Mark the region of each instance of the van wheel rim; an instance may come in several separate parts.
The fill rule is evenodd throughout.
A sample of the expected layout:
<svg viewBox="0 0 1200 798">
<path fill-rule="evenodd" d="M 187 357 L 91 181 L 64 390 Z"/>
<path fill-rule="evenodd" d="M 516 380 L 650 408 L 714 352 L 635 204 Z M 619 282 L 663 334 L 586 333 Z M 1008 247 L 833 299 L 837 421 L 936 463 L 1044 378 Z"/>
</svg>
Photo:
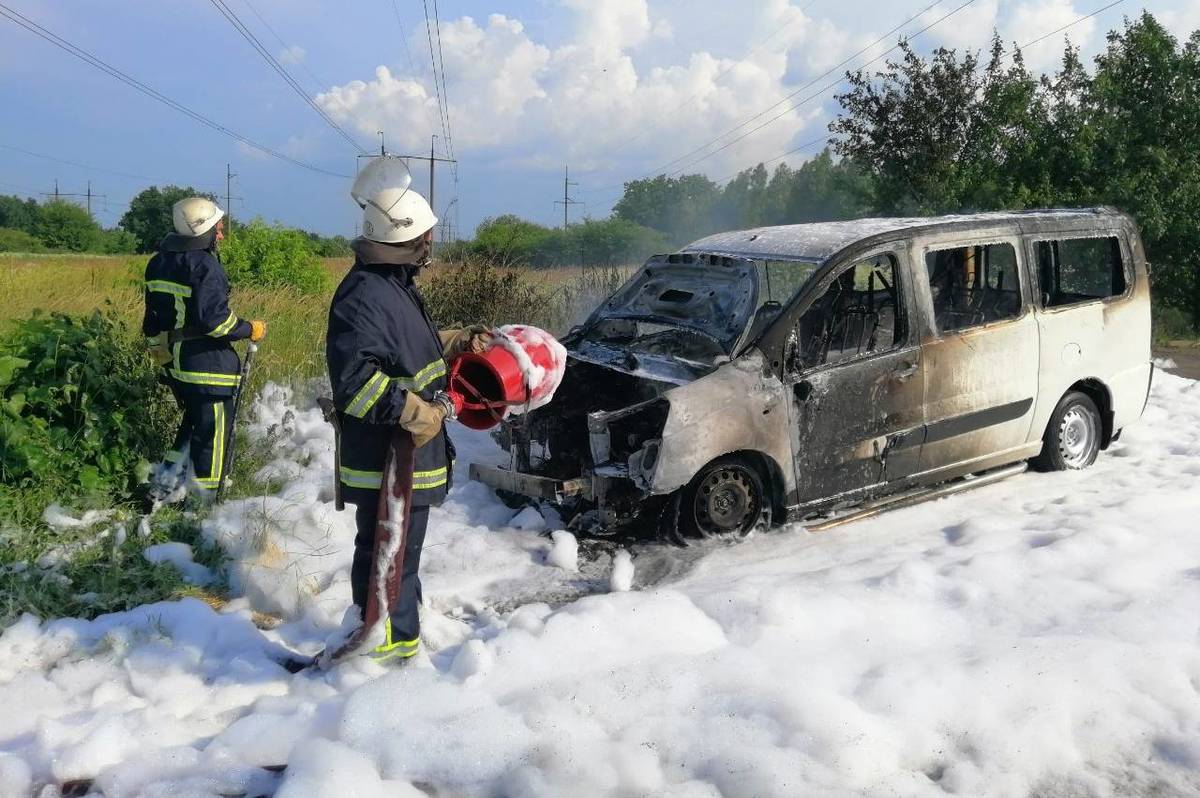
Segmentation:
<svg viewBox="0 0 1200 798">
<path fill-rule="evenodd" d="M 708 476 L 701 484 L 696 493 L 694 512 L 698 528 L 702 536 L 707 537 L 730 535 L 745 535 L 750 531 L 759 511 L 759 501 L 754 488 L 747 475 L 738 468 L 721 468 Z"/>
<path fill-rule="evenodd" d="M 1088 464 L 1094 452 L 1098 439 L 1097 423 L 1093 415 L 1078 405 L 1074 405 L 1064 413 L 1059 432 L 1059 451 L 1064 463 L 1070 468 L 1082 468 Z"/>
</svg>

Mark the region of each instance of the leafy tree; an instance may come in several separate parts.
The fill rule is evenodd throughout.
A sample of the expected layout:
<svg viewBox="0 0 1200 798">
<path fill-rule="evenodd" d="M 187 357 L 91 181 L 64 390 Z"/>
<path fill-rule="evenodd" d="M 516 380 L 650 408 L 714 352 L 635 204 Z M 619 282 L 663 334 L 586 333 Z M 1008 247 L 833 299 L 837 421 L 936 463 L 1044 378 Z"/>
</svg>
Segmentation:
<svg viewBox="0 0 1200 798">
<path fill-rule="evenodd" d="M 22 199 L 16 196 L 0 196 L 0 227 L 20 230 L 34 235 L 40 213 L 40 207 L 34 199 Z"/>
<path fill-rule="evenodd" d="M 612 209 L 616 217 L 665 233 L 673 244 L 686 243 L 714 230 L 714 214 L 722 193 L 720 187 L 704 175 L 693 174 L 673 178 L 662 175 L 649 179 L 626 182 L 623 196 Z"/>
<path fill-rule="evenodd" d="M 927 60 L 916 53 L 907 41 L 900 42 L 901 61 L 889 61 L 883 71 L 870 75 L 861 71 L 848 75 L 851 90 L 837 97 L 844 110 L 829 128 L 841 137 L 834 142 L 838 153 L 868 168 L 877 181 L 877 198 L 882 210 L 895 213 L 924 213 L 1026 206 L 1031 198 L 1025 184 L 1032 138 L 1032 101 L 1039 85 L 1025 67 L 1019 50 L 1012 53 L 1011 64 L 1002 42 L 995 35 L 986 65 L 977 53 L 938 48 Z"/>
<path fill-rule="evenodd" d="M 133 234 L 137 240 L 138 251 L 145 253 L 154 251 L 165 236 L 173 231 L 172 206 L 179 200 L 193 196 L 203 196 L 215 201 L 215 197 L 211 194 L 199 191 L 191 187 L 181 187 L 171 185 L 160 188 L 153 186 L 145 189 L 131 200 L 129 208 L 119 221 L 120 227 Z"/>
<path fill-rule="evenodd" d="M 77 252 L 93 251 L 99 246 L 102 236 L 102 230 L 84 209 L 63 200 L 42 205 L 36 229 L 36 235 L 47 248 Z"/>
<path fill-rule="evenodd" d="M 868 172 L 850 159 L 835 160 L 827 147 L 816 157 L 806 162 L 793 173 L 785 200 L 783 218 L 774 223 L 801 223 L 861 218 L 875 211 L 875 184 Z"/>
<path fill-rule="evenodd" d="M 42 251 L 43 247 L 40 240 L 24 230 L 0 227 L 0 252 L 34 253 Z"/>
</svg>

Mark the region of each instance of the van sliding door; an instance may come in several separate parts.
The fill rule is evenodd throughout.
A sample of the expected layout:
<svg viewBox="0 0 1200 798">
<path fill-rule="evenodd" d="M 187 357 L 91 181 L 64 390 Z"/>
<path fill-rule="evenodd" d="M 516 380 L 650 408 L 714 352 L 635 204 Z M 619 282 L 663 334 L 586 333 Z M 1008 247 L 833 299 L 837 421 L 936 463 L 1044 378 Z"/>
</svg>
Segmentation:
<svg viewBox="0 0 1200 798">
<path fill-rule="evenodd" d="M 1038 386 L 1039 338 L 1037 322 L 1031 310 L 1018 239 L 1014 236 L 984 243 L 940 244 L 923 248 L 922 297 L 927 307 L 922 347 L 925 369 L 926 436 L 919 462 L 922 476 L 953 466 L 986 461 L 989 457 L 1021 448 L 1027 441 Z"/>
</svg>

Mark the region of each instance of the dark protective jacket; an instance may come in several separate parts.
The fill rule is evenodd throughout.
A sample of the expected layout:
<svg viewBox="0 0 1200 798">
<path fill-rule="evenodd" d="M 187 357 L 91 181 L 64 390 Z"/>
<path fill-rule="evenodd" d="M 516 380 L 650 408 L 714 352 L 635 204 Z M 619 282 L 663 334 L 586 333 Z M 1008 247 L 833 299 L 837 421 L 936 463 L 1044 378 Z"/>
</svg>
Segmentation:
<svg viewBox="0 0 1200 798">
<path fill-rule="evenodd" d="M 418 266 L 364 263 L 361 254 L 336 291 L 331 304 L 326 343 L 327 367 L 342 429 L 341 462 L 336 465 L 346 500 L 358 504 L 377 500 L 388 441 L 396 431 L 409 390 L 428 400 L 447 385 L 447 368 L 437 330 L 424 305 L 414 281 Z M 412 505 L 422 506 L 440 503 L 448 489 L 453 450 L 444 430 L 415 452 Z"/>
<path fill-rule="evenodd" d="M 249 322 L 238 318 L 228 307 L 229 284 L 222 266 L 212 251 L 215 233 L 194 237 L 168 235 L 160 245 L 160 250 L 150 259 L 145 272 L 145 312 L 142 328 L 148 338 L 160 340 L 164 335 L 171 347 L 172 361 L 163 368 L 171 384 L 183 395 L 222 397 L 233 396 L 239 377 L 240 361 L 230 342 L 248 338 L 252 330 Z"/>
</svg>

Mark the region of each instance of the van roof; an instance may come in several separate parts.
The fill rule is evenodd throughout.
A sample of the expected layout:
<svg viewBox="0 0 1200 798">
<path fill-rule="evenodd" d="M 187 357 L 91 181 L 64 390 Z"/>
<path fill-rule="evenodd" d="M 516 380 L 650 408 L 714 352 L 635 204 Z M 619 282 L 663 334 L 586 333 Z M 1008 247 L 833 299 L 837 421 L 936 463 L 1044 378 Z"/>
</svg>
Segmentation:
<svg viewBox="0 0 1200 798">
<path fill-rule="evenodd" d="M 1050 223 L 1054 226 L 1085 227 L 1096 226 L 1100 219 L 1125 219 L 1124 215 L 1112 208 L 1097 207 L 1082 209 L 1050 209 L 949 215 L 932 217 L 876 218 L 765 227 L 720 233 L 697 240 L 684 248 L 683 252 L 706 252 L 753 259 L 760 258 L 822 262 L 850 245 L 872 238 L 905 231 L 954 230 L 974 227 L 1021 223 L 1027 227 L 1034 227 L 1041 223 Z"/>
</svg>

